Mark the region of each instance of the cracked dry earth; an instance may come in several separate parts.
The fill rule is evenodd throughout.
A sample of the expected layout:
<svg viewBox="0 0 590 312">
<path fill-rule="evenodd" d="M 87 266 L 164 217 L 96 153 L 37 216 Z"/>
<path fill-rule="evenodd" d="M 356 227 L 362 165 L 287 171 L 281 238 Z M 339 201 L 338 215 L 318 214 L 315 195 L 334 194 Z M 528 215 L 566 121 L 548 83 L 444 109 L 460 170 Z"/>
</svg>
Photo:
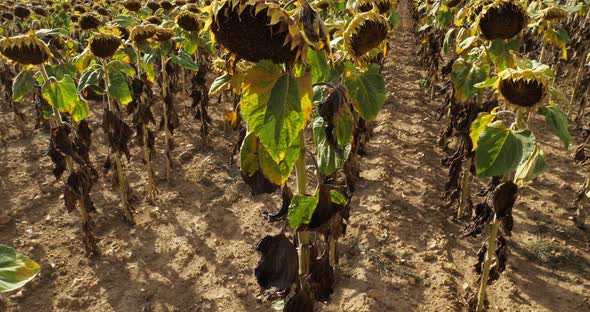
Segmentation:
<svg viewBox="0 0 590 312">
<path fill-rule="evenodd" d="M 50 160 L 42 155 L 48 134 L 27 128 L 24 134 L 11 128 L 7 143 L 0 154 L 0 211 L 9 214 L 13 220 L 0 227 L 0 241 L 28 254 L 42 265 L 42 273 L 20 292 L 0 295 L 0 311 L 21 312 L 70 311 L 124 312 L 167 311 L 272 311 L 269 305 L 257 301 L 258 288 L 253 273 L 258 257 L 252 248 L 265 234 L 279 232 L 278 225 L 269 224 L 260 217 L 263 211 L 277 209 L 279 195 L 250 197 L 236 165 L 227 165 L 235 135 L 226 133 L 222 124 L 223 104 L 214 103 L 211 147 L 204 149 L 198 135 L 199 124 L 186 116 L 175 134 L 178 147 L 175 153 L 176 170 L 172 182 L 158 180 L 159 200 L 155 205 L 142 202 L 138 205 L 137 226 L 131 227 L 123 222 L 117 198 L 104 178 L 93 192 L 99 212 L 94 215 L 98 244 L 104 255 L 87 260 L 78 237 L 78 216 L 64 212 L 60 195 L 60 182 L 52 178 Z M 430 100 L 419 85 L 425 74 L 415 56 L 417 49 L 411 12 L 412 1 L 399 1 L 401 24 L 394 30 L 389 57 L 383 70 L 389 94 L 385 108 L 375 124 L 375 134 L 368 146 L 369 155 L 361 159 L 361 180 L 354 195 L 349 230 L 341 245 L 341 263 L 337 269 L 335 291 L 329 303 L 317 305 L 319 311 L 381 312 L 394 311 L 466 311 L 466 295 L 478 284 L 471 268 L 482 238 L 461 238 L 461 225 L 452 220 L 452 212 L 445 209 L 442 198 L 447 171 L 439 162 L 448 153 L 436 147 L 440 125 L 436 113 L 439 100 Z M 507 271 L 489 289 L 490 311 L 590 311 L 590 234 L 573 226 L 570 206 L 577 187 L 583 182 L 583 175 L 554 136 L 537 135 L 547 149 L 549 170 L 521 191 L 515 210 L 515 225 Z M 145 186 L 141 162 L 136 156 L 129 167 L 131 184 L 139 194 Z M 107 152 L 101 131 L 97 130 L 92 154 L 97 165 L 103 161 Z M 100 105 L 96 105 L 90 121 L 92 129 L 98 129 Z M 541 257 L 544 245 L 552 247 L 547 257 Z M 164 167 L 155 169 L 159 177 L 164 177 Z M 131 154 L 140 156 L 141 150 L 136 147 Z M 533 126 L 543 128 L 541 121 L 534 121 Z M 164 164 L 162 154 L 156 163 Z M 7 123 L 10 114 L 3 114 Z"/>
</svg>

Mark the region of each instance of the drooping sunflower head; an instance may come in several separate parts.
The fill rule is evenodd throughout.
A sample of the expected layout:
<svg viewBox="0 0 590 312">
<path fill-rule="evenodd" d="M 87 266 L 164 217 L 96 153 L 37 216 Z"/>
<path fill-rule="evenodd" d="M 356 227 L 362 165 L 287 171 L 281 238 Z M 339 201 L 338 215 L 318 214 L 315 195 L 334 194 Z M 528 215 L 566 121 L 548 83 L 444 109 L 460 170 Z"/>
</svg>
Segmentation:
<svg viewBox="0 0 590 312">
<path fill-rule="evenodd" d="M 380 46 L 385 40 L 389 31 L 388 21 L 384 16 L 374 11 L 361 13 L 356 15 L 346 28 L 343 34 L 344 42 L 347 50 L 355 59 L 363 56 L 367 53 Z"/>
<path fill-rule="evenodd" d="M 97 9 L 96 7 L 96 12 L 101 15 L 104 16 L 109 16 L 110 14 L 108 10 L 106 8 L 102 7 L 98 7 Z"/>
<path fill-rule="evenodd" d="M 15 16 L 23 19 L 29 17 L 31 13 L 31 11 L 25 6 L 21 5 L 17 5 L 16 7 L 15 5 L 13 12 Z"/>
<path fill-rule="evenodd" d="M 162 42 L 170 40 L 175 34 L 174 30 L 171 28 L 157 27 L 156 32 L 153 38 L 158 42 Z"/>
<path fill-rule="evenodd" d="M 391 9 L 395 7 L 396 3 L 396 0 L 356 0 L 355 4 L 357 11 L 362 12 L 367 12 L 372 10 L 374 6 L 378 8 L 380 14 L 384 14 L 388 13 Z"/>
<path fill-rule="evenodd" d="M 6 20 L 8 21 L 12 21 L 14 19 L 14 15 L 12 13 L 8 12 L 3 12 L 5 13 L 2 13 L 1 17 Z"/>
<path fill-rule="evenodd" d="M 123 5 L 126 9 L 130 11 L 135 12 L 139 11 L 141 8 L 141 2 L 138 0 L 127 0 Z"/>
<path fill-rule="evenodd" d="M 163 9 L 167 11 L 167 10 L 171 10 L 174 7 L 172 3 L 169 1 L 163 0 L 165 1 L 160 1 L 160 5 Z"/>
<path fill-rule="evenodd" d="M 90 38 L 90 42 L 89 44 L 91 52 L 96 56 L 105 59 L 112 57 L 120 46 L 122 42 L 119 36 L 113 34 L 103 33 L 97 33 Z"/>
<path fill-rule="evenodd" d="M 27 34 L 4 38 L 0 40 L 0 53 L 7 58 L 18 63 L 25 65 L 30 65 L 28 64 L 36 65 L 41 64 L 49 60 L 52 54 L 51 54 L 50 50 L 46 44 L 33 34 Z"/>
<path fill-rule="evenodd" d="M 155 15 L 154 16 L 150 16 L 147 20 L 146 18 L 146 22 L 151 23 L 149 24 L 160 25 L 162 23 L 162 19 L 159 17 Z"/>
<path fill-rule="evenodd" d="M 153 37 L 156 33 L 156 26 L 152 24 L 144 24 L 136 26 L 131 30 L 130 35 L 131 40 L 135 42 L 139 42 L 144 41 Z"/>
<path fill-rule="evenodd" d="M 96 29 L 103 24 L 102 23 L 93 13 L 86 13 L 84 14 L 83 14 L 79 21 L 79 25 L 82 30 L 87 30 Z"/>
<path fill-rule="evenodd" d="M 43 17 L 47 17 L 48 13 L 47 12 L 43 7 L 39 6 L 36 6 L 32 8 L 35 13 L 36 14 Z"/>
<path fill-rule="evenodd" d="M 504 70 L 498 74 L 499 78 L 497 90 L 503 98 L 507 100 L 510 104 L 521 107 L 528 108 L 535 106 L 543 102 L 548 93 L 549 81 L 540 69 L 514 69 L 510 68 L 505 70 Z"/>
<path fill-rule="evenodd" d="M 154 12 L 158 10 L 161 6 L 160 7 L 160 3 L 154 1 L 150 1 L 148 2 L 147 2 L 146 6 Z"/>
<path fill-rule="evenodd" d="M 487 40 L 502 39 L 511 39 L 520 33 L 527 26 L 528 17 L 526 12 L 523 7 L 514 1 L 503 0 L 499 0 L 484 7 L 479 15 L 479 19 L 478 24 L 481 35 Z"/>
<path fill-rule="evenodd" d="M 543 20 L 548 21 L 556 22 L 567 18 L 569 14 L 566 10 L 556 7 L 550 7 L 543 10 L 542 9 L 541 17 Z"/>
<path fill-rule="evenodd" d="M 217 42 L 232 53 L 245 60 L 255 62 L 262 60 L 270 60 L 275 63 L 282 63 L 291 64 L 305 56 L 303 52 L 307 45 L 304 40 L 298 25 L 294 22 L 288 14 L 278 3 L 262 0 L 223 0 L 212 3 L 211 30 Z"/>
<path fill-rule="evenodd" d="M 194 13 L 190 11 L 184 11 L 178 15 L 176 21 L 179 26 L 183 29 L 187 31 L 197 31 L 201 29 L 200 23 L 197 15 Z"/>
<path fill-rule="evenodd" d="M 184 5 L 182 9 L 188 11 L 192 12 L 193 13 L 198 14 L 200 11 L 200 9 L 198 5 L 193 3 L 189 3 L 189 4 Z"/>
</svg>

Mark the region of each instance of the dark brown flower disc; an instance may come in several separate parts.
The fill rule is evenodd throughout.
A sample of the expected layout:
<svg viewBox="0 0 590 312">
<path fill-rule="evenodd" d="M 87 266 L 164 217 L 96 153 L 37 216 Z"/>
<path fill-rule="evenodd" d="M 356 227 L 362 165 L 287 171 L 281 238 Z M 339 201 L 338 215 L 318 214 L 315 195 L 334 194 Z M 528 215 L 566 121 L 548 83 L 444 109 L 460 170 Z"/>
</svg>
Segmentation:
<svg viewBox="0 0 590 312">
<path fill-rule="evenodd" d="M 101 15 L 104 16 L 109 16 L 110 14 L 108 10 L 106 8 L 100 7 L 101 8 L 97 8 L 96 12 Z"/>
<path fill-rule="evenodd" d="M 79 21 L 80 17 L 77 15 L 70 15 L 70 19 L 73 23 L 77 23 Z"/>
<path fill-rule="evenodd" d="M 14 19 L 14 15 L 12 13 L 8 12 L 3 12 L 5 13 L 2 13 L 1 17 L 6 20 L 12 21 Z"/>
<path fill-rule="evenodd" d="M 17 5 L 14 9 L 13 14 L 14 12 L 14 16 L 21 18 L 26 18 L 30 16 L 31 12 L 27 7 L 21 5 Z"/>
<path fill-rule="evenodd" d="M 156 25 L 160 25 L 162 23 L 162 19 L 160 17 L 156 16 L 150 16 L 146 21 L 152 24 Z"/>
<path fill-rule="evenodd" d="M 127 0 L 123 5 L 126 9 L 130 11 L 135 12 L 139 11 L 141 8 L 141 2 L 137 0 Z"/>
<path fill-rule="evenodd" d="M 255 15 L 255 6 L 249 5 L 243 10 L 241 14 L 238 14 L 238 7 L 231 9 L 228 6 L 232 3 L 228 0 L 213 18 L 213 22 L 211 26 L 212 31 L 215 35 L 216 40 L 227 49 L 241 58 L 248 61 L 257 62 L 261 60 L 270 60 L 276 63 L 288 63 L 293 61 L 295 57 L 295 53 L 291 51 L 290 44 L 284 45 L 288 35 L 286 30 L 281 29 L 281 25 L 286 28 L 286 25 L 277 24 L 270 26 L 271 18 L 267 15 L 268 9 L 264 8 Z M 227 14 L 223 13 L 228 10 Z"/>
<path fill-rule="evenodd" d="M 86 13 L 87 11 L 85 7 L 81 5 L 78 5 L 74 6 L 74 11 L 81 13 Z"/>
<path fill-rule="evenodd" d="M 483 37 L 488 40 L 501 39 L 509 39 L 514 37 L 520 33 L 526 26 L 527 18 L 526 12 L 517 4 L 510 2 L 505 2 L 498 6 L 493 6 L 487 9 L 480 18 L 479 25 L 480 30 Z"/>
<path fill-rule="evenodd" d="M 387 25 L 374 21 L 370 20 L 366 20 L 351 38 L 351 47 L 355 56 L 359 56 L 364 54 L 379 46 L 383 41 L 386 37 L 388 32 Z"/>
<path fill-rule="evenodd" d="M 48 13 L 47 12 L 44 8 L 37 6 L 33 8 L 33 10 L 35 13 L 36 14 L 43 17 L 47 17 Z"/>
<path fill-rule="evenodd" d="M 130 37 L 132 41 L 139 42 L 144 41 L 151 38 L 155 35 L 156 31 L 156 27 L 152 24 L 147 24 L 145 25 L 140 25 L 136 26 L 131 30 Z"/>
<path fill-rule="evenodd" d="M 391 3 L 388 1 L 362 1 L 362 2 L 359 6 L 358 4 L 357 10 L 360 12 L 367 12 L 372 10 L 373 9 L 373 5 L 377 5 L 380 14 L 384 14 L 388 13 L 391 9 Z"/>
<path fill-rule="evenodd" d="M 110 34 L 96 34 L 91 38 L 90 43 L 90 49 L 93 54 L 101 58 L 109 58 L 113 56 L 121 44 L 121 40 L 118 36 Z"/>
<path fill-rule="evenodd" d="M 182 6 L 186 4 L 186 1 L 182 0 L 176 0 L 175 3 L 176 6 Z"/>
<path fill-rule="evenodd" d="M 101 22 L 94 14 L 90 13 L 86 13 L 80 18 L 79 23 L 79 25 L 82 30 L 89 30 L 98 28 L 102 23 Z"/>
<path fill-rule="evenodd" d="M 148 8 L 155 12 L 156 11 L 159 9 L 160 9 L 160 4 L 157 2 L 153 1 L 149 1 L 146 5 Z"/>
<path fill-rule="evenodd" d="M 3 38 L 0 42 L 0 53 L 6 57 L 18 63 L 25 65 L 30 65 L 28 64 L 36 65 L 41 64 L 47 61 L 51 55 L 50 51 L 46 44 L 36 37 L 29 35 L 20 35 L 18 36 Z"/>
<path fill-rule="evenodd" d="M 516 79 L 508 78 L 500 81 L 499 90 L 503 97 L 512 104 L 523 107 L 531 107 L 540 102 L 544 97 L 545 88 L 544 88 L 543 84 L 537 81 L 533 80 L 528 81 L 524 79 Z"/>
<path fill-rule="evenodd" d="M 173 4 L 171 2 L 167 1 L 162 1 L 161 0 L 160 5 L 164 10 L 169 10 L 173 8 Z"/>
<path fill-rule="evenodd" d="M 167 28 L 158 28 L 155 33 L 154 38 L 157 41 L 162 42 L 170 40 L 173 37 L 175 33 L 173 29 Z"/>
<path fill-rule="evenodd" d="M 193 13 L 189 11 L 183 11 L 177 18 L 177 24 L 183 29 L 187 31 L 198 31 L 200 28 L 199 22 L 197 16 Z"/>
</svg>

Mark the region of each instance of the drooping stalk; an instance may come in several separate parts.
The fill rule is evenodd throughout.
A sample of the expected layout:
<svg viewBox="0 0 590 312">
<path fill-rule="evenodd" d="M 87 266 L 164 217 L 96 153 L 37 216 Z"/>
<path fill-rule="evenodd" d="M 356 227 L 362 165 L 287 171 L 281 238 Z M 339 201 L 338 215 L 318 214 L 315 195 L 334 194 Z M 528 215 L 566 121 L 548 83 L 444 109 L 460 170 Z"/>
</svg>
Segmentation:
<svg viewBox="0 0 590 312">
<path fill-rule="evenodd" d="M 148 200 L 155 200 L 155 182 L 154 175 L 151 163 L 151 152 L 149 146 L 148 129 L 146 123 L 142 123 L 143 143 L 144 154 L 145 160 L 146 170 L 148 178 L 146 191 Z M 141 80 L 141 66 L 142 66 L 140 53 L 139 49 L 135 44 L 135 50 L 137 58 L 137 78 Z M 140 99 L 139 105 L 146 105 L 146 101 L 145 96 L 143 89 L 143 83 L 142 85 L 142 89 L 140 93 Z"/>
<path fill-rule="evenodd" d="M 123 170 L 122 158 L 119 150 L 115 150 L 115 159 L 119 185 L 119 190 L 123 207 L 123 211 L 125 219 L 129 222 L 133 224 L 133 215 L 129 201 L 128 196 L 127 182 L 127 178 Z M 101 60 L 103 68 L 105 85 L 109 89 L 110 82 L 107 65 L 105 61 Z M 111 102 L 108 92 L 105 92 L 108 106 L 108 110 L 114 113 Z"/>
<path fill-rule="evenodd" d="M 581 198 L 577 203 L 577 209 L 576 213 L 575 222 L 578 227 L 584 227 L 587 216 L 585 204 L 588 202 L 588 197 L 586 194 L 590 193 L 590 173 L 589 171 L 587 178 L 586 176 L 585 182 L 583 186 L 583 191 L 582 189 L 583 194 L 580 194 Z"/>
<path fill-rule="evenodd" d="M 477 305 L 476 312 L 482 312 L 484 307 L 484 303 L 486 296 L 486 286 L 487 286 L 490 269 L 496 246 L 497 236 L 500 224 L 495 215 L 491 224 L 485 261 L 484 262 L 483 272 L 481 277 L 480 286 L 477 297 Z"/>
<path fill-rule="evenodd" d="M 166 102 L 167 92 L 167 83 L 166 62 L 166 58 L 163 54 L 161 57 L 161 86 L 163 98 L 164 118 L 164 128 L 165 140 L 166 154 L 165 152 L 166 158 L 166 178 L 168 182 L 170 179 L 171 169 L 172 165 L 171 152 L 169 143 L 170 139 L 170 134 L 168 126 L 168 106 Z"/>
<path fill-rule="evenodd" d="M 567 114 L 568 120 L 571 116 L 573 105 L 574 100 L 575 102 L 575 97 L 578 85 L 579 78 L 582 71 L 585 66 L 585 59 L 586 59 L 589 52 L 587 51 L 584 55 L 578 68 L 575 76 L 572 94 L 569 101 L 567 110 Z"/>
<path fill-rule="evenodd" d="M 310 268 L 310 235 L 309 231 L 297 231 L 298 243 L 299 272 L 301 288 L 306 290 L 307 286 L 303 277 L 309 274 Z M 305 194 L 307 181 L 305 161 L 305 143 L 303 129 L 300 134 L 300 143 L 302 147 L 300 152 L 300 156 L 295 165 L 296 174 L 297 192 L 299 194 Z"/>
<path fill-rule="evenodd" d="M 83 232 L 85 248 L 88 253 L 97 253 L 97 247 L 94 241 L 93 234 L 91 230 L 91 222 L 86 205 L 86 201 L 84 192 L 81 192 L 81 196 L 78 202 L 78 207 L 80 208 L 81 226 L 82 232 Z M 51 125 L 54 127 L 59 127 L 63 126 L 63 121 L 60 113 L 58 107 L 52 106 L 53 113 Z M 67 169 L 70 174 L 74 173 L 74 168 L 73 161 L 71 155 L 65 155 Z M 43 64 L 39 66 L 43 78 L 45 83 L 49 83 L 49 77 Z"/>
<path fill-rule="evenodd" d="M 472 158 L 467 155 L 464 165 L 462 174 L 461 185 L 461 192 L 458 210 L 457 213 L 457 218 L 462 219 L 465 215 L 465 210 L 468 206 L 468 200 L 470 196 L 470 186 L 469 188 L 470 182 L 470 169 L 472 165 Z"/>
</svg>

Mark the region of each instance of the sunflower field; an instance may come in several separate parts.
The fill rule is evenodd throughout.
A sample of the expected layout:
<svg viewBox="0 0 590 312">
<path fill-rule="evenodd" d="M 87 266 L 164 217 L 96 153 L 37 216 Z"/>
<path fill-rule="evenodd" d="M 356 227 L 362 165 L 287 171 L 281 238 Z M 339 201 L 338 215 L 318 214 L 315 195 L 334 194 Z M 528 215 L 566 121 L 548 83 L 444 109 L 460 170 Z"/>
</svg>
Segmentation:
<svg viewBox="0 0 590 312">
<path fill-rule="evenodd" d="M 481 311 L 510 310 L 511 301 L 497 296 L 494 287 L 512 273 L 509 256 L 520 242 L 511 236 L 525 222 L 518 212 L 519 199 L 532 190 L 544 193 L 543 176 L 575 169 L 559 197 L 569 203 L 571 227 L 579 240 L 590 241 L 586 225 L 590 193 L 590 173 L 585 152 L 590 134 L 586 109 L 590 95 L 590 1 L 488 0 L 332 0 L 9 0 L 0 2 L 0 146 L 5 147 L 0 166 L 0 294 L 0 311 L 406 311 Z M 414 252 L 401 252 L 379 237 L 397 234 L 382 208 L 372 211 L 372 202 L 384 199 L 384 207 L 412 207 L 411 214 L 431 214 L 431 220 L 442 220 L 449 253 L 463 252 L 469 269 L 453 277 L 463 294 L 421 305 L 415 289 L 432 289 L 419 262 L 404 260 Z M 590 249 L 576 250 L 581 287 L 589 286 Z M 421 235 L 412 248 L 420 248 L 434 222 L 417 225 L 410 219 L 398 229 Z M 581 310 L 590 306 L 590 298 L 572 294 Z M 413 171 L 402 171 L 405 162 L 419 155 Z M 415 131 L 414 119 L 437 129 Z M 553 163 L 549 150 L 570 155 Z M 416 188 L 426 188 L 415 200 Z M 396 295 L 401 287 L 411 295 Z M 414 173 L 421 181 L 412 187 Z M 398 192 L 394 185 L 411 187 Z M 423 209 L 437 205 L 436 213 Z"/>
</svg>

